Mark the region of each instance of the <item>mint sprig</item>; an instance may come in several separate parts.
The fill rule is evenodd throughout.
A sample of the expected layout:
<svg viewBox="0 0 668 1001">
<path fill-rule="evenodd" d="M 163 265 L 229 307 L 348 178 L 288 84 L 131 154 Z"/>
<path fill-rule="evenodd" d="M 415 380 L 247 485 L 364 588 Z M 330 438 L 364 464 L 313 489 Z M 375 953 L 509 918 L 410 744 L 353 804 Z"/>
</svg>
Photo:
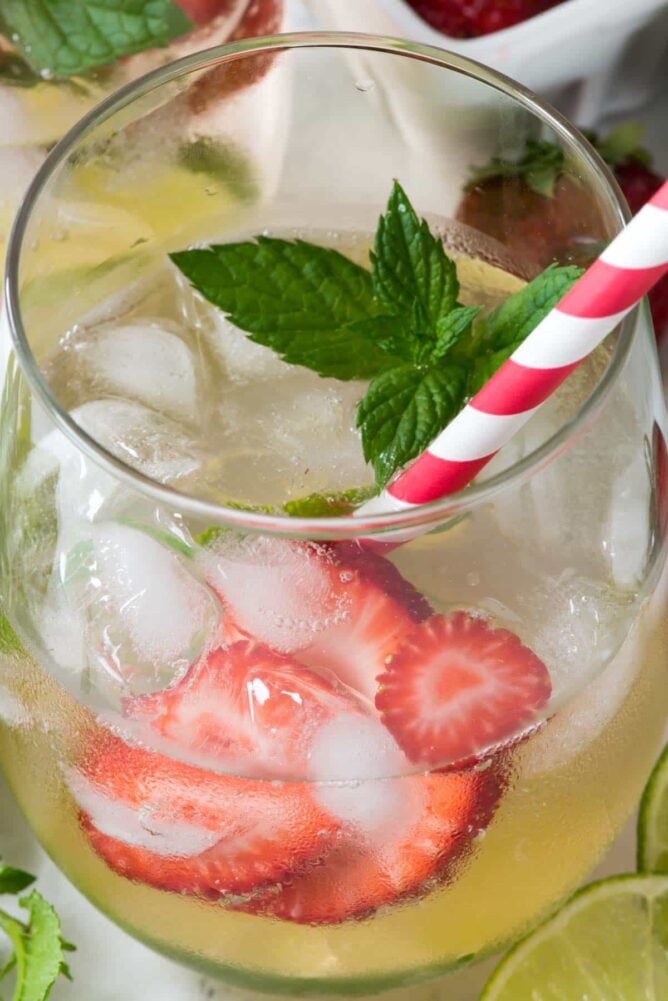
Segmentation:
<svg viewBox="0 0 668 1001">
<path fill-rule="evenodd" d="M 170 0 L 0 0 L 0 29 L 17 47 L 28 64 L 36 73 L 64 77 L 82 74 L 96 67 L 114 63 L 118 58 L 163 45 L 193 29 L 192 23 L 178 5 Z"/>
<path fill-rule="evenodd" d="M 522 156 L 517 159 L 494 157 L 488 163 L 472 169 L 471 177 L 465 188 L 470 189 L 487 181 L 499 178 L 522 178 L 530 190 L 546 197 L 552 197 L 557 180 L 564 169 L 565 159 L 562 149 L 554 143 L 546 140 L 528 140 Z"/>
<path fill-rule="evenodd" d="M 65 959 L 65 953 L 75 948 L 62 937 L 60 921 L 54 908 L 34 889 L 27 895 L 19 898 L 18 903 L 27 913 L 25 920 L 21 920 L 0 909 L 0 930 L 8 939 L 11 949 L 7 958 L 0 970 L 0 982 L 4 980 L 10 973 L 15 972 L 12 1001 L 46 1001 L 56 980 L 62 975 L 71 980 L 71 975 Z M 34 877 L 23 871 L 0 864 L 0 895 L 17 895 L 34 883 Z"/>
<path fill-rule="evenodd" d="M 472 395 L 518 346 L 582 273 L 577 267 L 552 267 L 485 317 L 478 306 L 462 306 L 455 262 L 448 257 L 442 242 L 417 215 L 401 185 L 395 181 L 385 213 L 380 218 L 368 271 L 332 248 L 262 236 L 253 241 L 182 251 L 169 256 L 198 292 L 229 316 L 230 322 L 247 333 L 253 342 L 272 348 L 286 362 L 307 367 L 324 377 L 371 381 L 356 415 L 365 458 L 374 468 L 378 487 L 383 487 L 395 473 L 422 452 Z"/>
</svg>

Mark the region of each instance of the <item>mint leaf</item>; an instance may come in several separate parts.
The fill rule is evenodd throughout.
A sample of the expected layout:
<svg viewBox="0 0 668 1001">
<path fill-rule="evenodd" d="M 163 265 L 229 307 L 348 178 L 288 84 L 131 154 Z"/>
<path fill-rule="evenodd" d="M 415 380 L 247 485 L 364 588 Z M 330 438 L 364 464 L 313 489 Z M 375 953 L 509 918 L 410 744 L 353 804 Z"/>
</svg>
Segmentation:
<svg viewBox="0 0 668 1001">
<path fill-rule="evenodd" d="M 466 391 L 468 396 L 474 395 L 518 347 L 567 292 L 584 271 L 575 266 L 560 266 L 552 265 L 522 289 L 510 297 L 486 317 L 477 328 L 469 346 L 470 357 L 469 372 Z"/>
<path fill-rule="evenodd" d="M 586 134 L 596 148 L 603 159 L 611 166 L 620 166 L 629 162 L 636 162 L 648 167 L 651 165 L 652 159 L 650 152 L 642 145 L 645 133 L 645 128 L 643 124 L 638 122 L 626 122 L 619 125 L 602 138 L 594 133 Z"/>
<path fill-rule="evenodd" d="M 552 197 L 556 182 L 564 167 L 564 154 L 560 147 L 553 142 L 528 140 L 522 157 L 516 160 L 494 157 L 488 163 L 472 169 L 470 181 L 466 185 L 467 190 L 494 179 L 501 178 L 524 178 L 528 187 L 536 193 L 546 197 Z"/>
<path fill-rule="evenodd" d="M 32 891 L 28 897 L 19 902 L 29 913 L 28 933 L 24 937 L 23 964 L 17 956 L 20 979 L 16 1001 L 45 1001 L 54 983 L 60 974 L 72 979 L 64 955 L 60 922 L 55 910 L 37 891 Z"/>
<path fill-rule="evenodd" d="M 328 494 L 316 493 L 285 503 L 283 510 L 292 517 L 333 517 L 351 514 L 355 508 L 374 495 L 375 491 L 371 486 L 361 488 L 352 488 L 345 491 Z"/>
<path fill-rule="evenodd" d="M 23 646 L 21 642 L 4 615 L 0 611 L 0 653 L 7 655 L 11 655 L 15 654 L 22 655 L 25 653 Z"/>
<path fill-rule="evenodd" d="M 394 360 L 380 344 L 369 337 L 366 322 L 381 313 L 375 300 L 370 273 L 335 250 L 299 241 L 294 242 L 259 236 L 255 242 L 228 244 L 174 253 L 169 256 L 198 292 L 228 315 L 234 325 L 248 332 L 252 341 L 274 349 L 284 361 L 310 368 L 322 376 L 346 380 L 371 378 Z M 361 330 L 354 326 L 363 321 L 365 325 Z"/>
<path fill-rule="evenodd" d="M 379 315 L 350 324 L 348 329 L 364 339 L 387 355 L 382 367 L 386 367 L 394 361 L 412 354 L 414 337 L 410 329 L 410 322 L 405 316 Z"/>
<path fill-rule="evenodd" d="M 194 27 L 179 6 L 169 0 L 2 0 L 0 7 L 0 27 L 5 35 L 14 41 L 27 62 L 36 72 L 62 76 L 82 74 L 98 66 L 106 65 L 121 57 L 166 44 L 172 39 L 183 35 Z"/>
<path fill-rule="evenodd" d="M 357 425 L 361 429 L 365 460 L 373 463 L 378 487 L 384 487 L 395 471 L 420 453 L 458 412 L 463 402 L 466 376 L 463 368 L 453 365 L 423 369 L 407 364 L 390 369 L 373 380 L 365 397 L 358 406 Z"/>
<path fill-rule="evenodd" d="M 224 185 L 232 195 L 242 202 L 251 202 L 258 197 L 259 190 L 253 165 L 246 155 L 230 143 L 225 143 L 206 137 L 199 137 L 181 147 L 177 159 L 185 168 L 193 173 L 204 174 Z"/>
<path fill-rule="evenodd" d="M 455 264 L 446 255 L 442 240 L 432 234 L 425 220 L 420 220 L 400 184 L 395 181 L 386 212 L 379 220 L 373 252 L 371 256 L 374 289 L 377 299 L 392 313 L 412 315 L 417 304 L 423 324 L 433 325 L 455 305 L 459 290 Z"/>
<path fill-rule="evenodd" d="M 21 870 L 0 864 L 0 895 L 14 895 L 19 893 L 35 882 L 35 877 Z"/>
<path fill-rule="evenodd" d="M 572 265 L 566 266 L 551 265 L 522 289 L 508 298 L 487 317 L 488 336 L 492 347 L 496 349 L 507 346 L 517 347 L 559 301 L 583 273 L 583 269 Z"/>
<path fill-rule="evenodd" d="M 63 975 L 71 979 L 70 972 L 64 957 L 64 951 L 74 948 L 62 939 L 59 919 L 53 907 L 35 890 L 25 897 L 18 902 L 28 911 L 29 919 L 25 924 L 0 910 L 0 928 L 10 940 L 13 950 L 0 975 L 0 979 L 15 967 L 17 979 L 12 1001 L 46 1001 L 58 976 Z"/>
<path fill-rule="evenodd" d="M 470 333 L 473 321 L 481 311 L 481 307 L 468 307 L 458 306 L 439 320 L 436 326 L 436 341 L 432 354 L 433 359 L 441 358 L 449 352 L 465 335 Z"/>
</svg>

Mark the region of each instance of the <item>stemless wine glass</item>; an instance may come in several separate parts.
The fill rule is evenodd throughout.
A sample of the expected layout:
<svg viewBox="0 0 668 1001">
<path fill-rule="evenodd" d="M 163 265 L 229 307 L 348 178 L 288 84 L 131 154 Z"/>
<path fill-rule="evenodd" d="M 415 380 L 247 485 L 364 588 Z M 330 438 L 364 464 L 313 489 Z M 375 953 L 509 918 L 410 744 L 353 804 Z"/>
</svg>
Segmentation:
<svg viewBox="0 0 668 1001">
<path fill-rule="evenodd" d="M 7 779 L 36 835 L 67 876 L 112 919 L 158 950 L 239 986 L 282 995 L 366 994 L 444 976 L 446 997 L 473 1000 L 483 972 L 478 962 L 514 940 L 578 886 L 613 841 L 636 801 L 662 738 L 666 710 L 664 542 L 667 510 L 663 408 L 650 320 L 644 307 L 635 310 L 471 486 L 456 496 L 408 511 L 355 518 L 330 508 L 332 494 L 359 497 L 373 485 L 348 413 L 365 386 L 320 379 L 252 344 L 192 289 L 166 257 L 174 249 L 270 234 L 322 243 L 362 262 L 395 177 L 456 260 L 463 301 L 496 306 L 542 268 L 530 252 L 514 254 L 519 208 L 510 187 L 495 186 L 489 210 L 505 222 L 505 241 L 455 222 L 472 165 L 521 152 L 528 137 L 550 139 L 563 151 L 565 178 L 558 211 L 548 196 L 531 200 L 531 230 L 548 237 L 586 203 L 576 240 L 563 243 L 559 263 L 584 259 L 621 228 L 626 212 L 608 171 L 582 137 L 533 95 L 483 67 L 433 48 L 364 36 L 294 34 L 241 43 L 186 58 L 128 86 L 87 116 L 53 151 L 27 195 L 9 245 L 0 426 L 2 652 L 0 755 Z M 494 642 L 520 677 L 536 671 L 542 684 L 531 713 L 514 703 L 488 713 L 489 728 L 468 710 L 464 691 Z M 402 743 L 375 701 L 386 671 L 400 668 L 418 745 Z M 451 754 L 435 760 L 419 748 L 420 713 L 458 713 Z M 462 679 L 454 695 L 419 680 L 452 651 L 457 635 Z M 320 493 L 324 516 L 291 516 L 285 502 Z M 383 547 L 383 533 L 410 526 L 420 533 L 398 548 Z"/>
</svg>

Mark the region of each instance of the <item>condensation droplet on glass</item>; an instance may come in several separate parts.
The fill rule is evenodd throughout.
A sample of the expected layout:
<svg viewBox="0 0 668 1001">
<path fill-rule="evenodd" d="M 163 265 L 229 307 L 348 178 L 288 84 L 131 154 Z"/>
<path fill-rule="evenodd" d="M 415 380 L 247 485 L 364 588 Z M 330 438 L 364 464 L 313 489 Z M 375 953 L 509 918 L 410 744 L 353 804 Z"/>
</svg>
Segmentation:
<svg viewBox="0 0 668 1001">
<path fill-rule="evenodd" d="M 480 574 L 474 571 L 470 571 L 466 576 L 466 581 L 469 586 L 473 587 L 477 586 L 480 582 Z"/>
<path fill-rule="evenodd" d="M 371 91 L 375 87 L 375 83 L 372 79 L 364 78 L 355 82 L 355 86 L 358 91 L 365 93 Z"/>
<path fill-rule="evenodd" d="M 41 69 L 39 74 L 41 78 L 48 81 L 52 79 L 53 75 L 52 71 L 47 68 Z"/>
</svg>

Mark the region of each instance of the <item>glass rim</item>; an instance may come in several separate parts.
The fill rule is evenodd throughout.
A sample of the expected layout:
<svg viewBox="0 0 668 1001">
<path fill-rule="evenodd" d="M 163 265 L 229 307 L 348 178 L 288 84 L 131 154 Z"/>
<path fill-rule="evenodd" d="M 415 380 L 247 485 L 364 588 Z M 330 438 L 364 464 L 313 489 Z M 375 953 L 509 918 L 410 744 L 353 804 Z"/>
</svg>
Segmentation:
<svg viewBox="0 0 668 1001">
<path fill-rule="evenodd" d="M 158 482 L 124 462 L 89 435 L 55 397 L 30 348 L 22 320 L 19 285 L 19 267 L 26 234 L 33 210 L 54 174 L 88 134 L 137 99 L 193 71 L 238 60 L 259 52 L 276 52 L 305 49 L 356 49 L 403 57 L 447 69 L 476 80 L 508 96 L 550 127 L 562 142 L 586 162 L 621 229 L 631 217 L 614 176 L 592 145 L 562 114 L 523 85 L 477 61 L 441 48 L 400 39 L 359 33 L 333 32 L 295 32 L 242 40 L 202 50 L 161 66 L 116 90 L 82 117 L 50 151 L 28 188 L 14 220 L 7 246 L 4 286 L 4 300 L 14 350 L 32 391 L 37 395 L 51 420 L 79 450 L 116 478 L 161 503 L 171 505 L 201 520 L 253 532 L 292 537 L 342 539 L 403 529 L 436 527 L 449 517 L 489 501 L 504 489 L 523 483 L 555 457 L 602 408 L 630 352 L 640 306 L 635 307 L 620 323 L 620 332 L 611 357 L 599 381 L 575 413 L 536 449 L 480 484 L 472 484 L 447 497 L 407 509 L 357 517 L 298 517 L 245 510 L 214 503 Z"/>
</svg>

